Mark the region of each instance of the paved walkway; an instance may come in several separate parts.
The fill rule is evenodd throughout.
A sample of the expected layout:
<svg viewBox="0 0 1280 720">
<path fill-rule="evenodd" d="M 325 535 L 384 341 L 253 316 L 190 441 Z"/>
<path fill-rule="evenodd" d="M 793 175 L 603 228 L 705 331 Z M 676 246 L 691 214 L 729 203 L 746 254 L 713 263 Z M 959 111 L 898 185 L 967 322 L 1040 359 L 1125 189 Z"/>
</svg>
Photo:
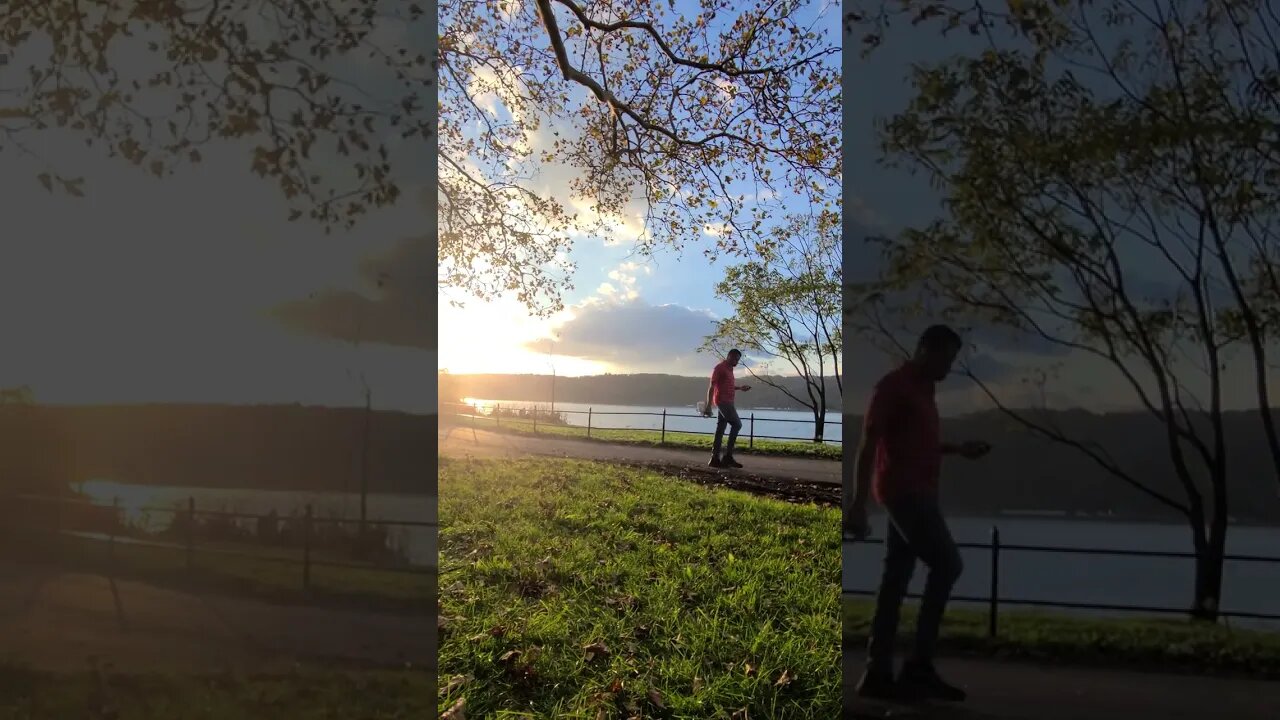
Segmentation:
<svg viewBox="0 0 1280 720">
<path fill-rule="evenodd" d="M 461 427 L 441 428 L 439 439 L 439 453 L 456 456 L 507 457 L 547 456 L 705 468 L 709 454 L 700 450 L 613 443 L 548 436 L 533 436 L 498 433 Z M 839 486 L 841 463 L 836 460 L 743 454 L 737 458 L 745 467 L 742 471 L 758 477 L 793 480 Z"/>
<path fill-rule="evenodd" d="M 1229 718 L 1233 720 L 1274 720 L 1280 716 L 1280 682 L 1106 670 L 973 659 L 945 659 L 938 662 L 939 669 L 951 681 L 966 688 L 971 698 L 963 704 L 920 706 L 888 709 L 856 700 L 846 709 L 845 718 L 902 718 L 1012 720 L 1144 720 L 1151 717 L 1166 720 L 1205 720 L 1209 718 Z M 850 698 L 860 670 L 861 655 L 845 658 L 846 698 Z"/>
<path fill-rule="evenodd" d="M 363 665 L 435 667 L 436 632 L 432 618 L 269 603 L 243 598 L 191 594 L 141 583 L 52 569 L 6 564 L 0 567 L 0 660 L 51 671 L 85 671 L 95 664 L 109 664 L 119 671 L 219 672 L 232 668 L 241 672 L 288 672 L 297 661 L 344 662 Z"/>
</svg>

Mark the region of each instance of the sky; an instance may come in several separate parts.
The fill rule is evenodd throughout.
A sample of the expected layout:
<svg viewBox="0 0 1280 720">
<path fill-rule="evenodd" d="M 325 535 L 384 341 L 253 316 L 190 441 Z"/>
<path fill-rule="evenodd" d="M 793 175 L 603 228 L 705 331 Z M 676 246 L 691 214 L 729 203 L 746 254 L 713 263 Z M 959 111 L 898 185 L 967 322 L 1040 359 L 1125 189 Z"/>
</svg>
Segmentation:
<svg viewBox="0 0 1280 720">
<path fill-rule="evenodd" d="M 339 406 L 364 404 L 361 376 L 367 381 L 375 408 L 435 412 L 434 337 L 427 312 L 434 248 L 427 243 L 429 215 L 422 199 L 432 177 L 421 171 L 400 176 L 404 199 L 393 209 L 372 213 L 353 230 L 326 235 L 315 223 L 287 221 L 288 209 L 277 185 L 250 173 L 250 146 L 228 142 L 204 148 L 204 160 L 161 180 L 83 144 L 81 137 L 47 131 L 23 136 L 31 148 L 67 174 L 85 177 L 84 198 L 48 193 L 36 179 L 45 165 L 6 146 L 0 165 L 5 242 L 0 243 L 0 327 L 4 328 L 4 351 L 0 355 L 0 387 L 30 385 L 38 402 L 55 404 L 161 402 L 294 403 Z M 358 315 L 377 332 L 358 344 L 334 329 L 339 319 Z M 17 51 L 9 67 L 0 67 L 0 87 L 12 86 L 36 53 Z M 397 261 L 396 285 L 381 289 L 369 281 L 368 266 Z M 416 148 L 402 144 L 395 149 L 411 161 Z M 425 162 L 406 162 L 404 168 L 429 168 Z"/>
<path fill-rule="evenodd" d="M 900 22 L 885 35 L 885 44 L 868 59 L 857 57 L 860 48 L 845 47 L 844 118 L 846 237 L 844 260 L 845 276 L 852 281 L 876 278 L 882 266 L 878 250 L 864 242 L 867 236 L 890 236 L 906 228 L 922 225 L 943 214 L 942 191 L 930 185 L 927 176 L 884 166 L 875 123 L 905 108 L 913 93 L 908 74 L 914 63 L 929 64 L 985 46 L 966 32 L 954 32 L 942 40 L 934 28 L 915 28 Z M 964 356 L 1005 402 L 1014 405 L 1083 408 L 1098 412 L 1138 409 L 1137 395 L 1113 366 L 1079 353 L 1066 353 L 1046 344 L 979 329 Z M 1253 366 L 1243 349 L 1228 351 L 1224 379 L 1224 406 L 1229 409 L 1257 408 L 1256 387 L 1252 380 Z M 950 414 L 986 409 L 992 405 L 983 392 L 968 380 L 955 375 L 940 387 L 939 407 Z M 846 353 L 858 356 L 884 356 L 876 347 L 851 336 L 846 336 Z M 886 364 L 868 359 L 861 363 L 868 372 L 845 381 L 852 386 L 874 382 L 876 369 Z M 1170 275 L 1133 273 L 1133 277 L 1155 289 L 1172 282 Z M 1280 405 L 1280 370 L 1270 370 L 1271 405 Z M 909 342 L 921 328 L 901 328 L 899 340 Z M 1042 370 L 1052 373 L 1047 383 L 1032 382 Z M 1273 364 L 1280 355 L 1280 348 L 1273 348 Z"/>
<path fill-rule="evenodd" d="M 565 311 L 547 319 L 533 318 L 515 298 L 505 297 L 485 302 L 442 289 L 439 296 L 440 368 L 456 374 L 477 373 L 556 374 L 568 376 L 634 373 L 707 374 L 719 359 L 696 350 L 714 330 L 715 322 L 731 312 L 729 305 L 714 296 L 714 288 L 731 259 L 704 256 L 703 249 L 715 243 L 709 235 L 703 247 L 690 246 L 680 252 L 660 251 L 650 257 L 636 257 L 627 228 L 635 226 L 635 218 L 617 218 L 619 233 L 613 237 L 575 237 L 570 259 L 577 264 L 573 289 L 564 296 Z M 564 167 L 544 166 L 538 180 L 541 188 L 564 199 L 572 172 Z M 838 7 L 824 0 L 812 3 L 813 16 L 827 18 L 833 41 L 837 41 Z M 532 147 L 539 149 L 538 140 L 550 141 L 554 127 L 540 132 Z M 763 369 L 768 359 L 747 356 L 743 361 Z M 775 363 L 769 369 L 783 375 L 786 368 Z M 451 301 L 463 301 L 464 307 L 456 307 Z"/>
</svg>

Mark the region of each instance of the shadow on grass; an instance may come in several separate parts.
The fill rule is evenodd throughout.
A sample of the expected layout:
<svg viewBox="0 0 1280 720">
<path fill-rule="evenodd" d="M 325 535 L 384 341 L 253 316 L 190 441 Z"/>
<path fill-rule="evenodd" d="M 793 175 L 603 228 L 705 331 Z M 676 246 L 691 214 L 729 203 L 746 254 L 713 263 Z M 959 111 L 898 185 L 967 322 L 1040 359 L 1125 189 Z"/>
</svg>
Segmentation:
<svg viewBox="0 0 1280 720">
<path fill-rule="evenodd" d="M 86 547 L 84 543 L 69 543 L 61 548 L 44 547 L 38 551 L 15 553 L 12 547 L 0 553 L 0 557 L 15 563 L 63 571 L 99 575 L 110 578 L 113 589 L 116 580 L 134 581 L 199 595 L 220 595 L 253 599 L 280 605 L 302 605 L 383 613 L 424 616 L 436 613 L 428 589 L 435 586 L 434 571 L 410 574 L 385 572 L 370 568 L 351 571 L 337 570 L 336 574 L 344 578 L 343 586 L 359 586 L 362 574 L 392 576 L 367 590 L 338 589 L 314 582 L 308 589 L 301 586 L 300 568 L 266 560 L 241 562 L 229 572 L 210 567 L 192 569 L 151 565 L 135 555 L 137 549 L 121 545 L 115 548 L 116 556 L 112 561 L 103 555 L 104 547 Z M 284 566 L 284 572 L 273 574 L 262 570 L 272 564 Z M 331 570 L 313 567 L 313 577 Z"/>
</svg>

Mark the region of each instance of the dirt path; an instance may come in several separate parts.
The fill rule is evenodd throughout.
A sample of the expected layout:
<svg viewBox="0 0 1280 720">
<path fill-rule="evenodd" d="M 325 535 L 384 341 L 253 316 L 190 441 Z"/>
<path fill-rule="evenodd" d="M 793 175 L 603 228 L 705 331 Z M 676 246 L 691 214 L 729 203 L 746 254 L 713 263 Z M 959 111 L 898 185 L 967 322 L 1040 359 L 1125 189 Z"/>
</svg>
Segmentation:
<svg viewBox="0 0 1280 720">
<path fill-rule="evenodd" d="M 451 429 L 441 428 L 438 439 L 439 454 L 450 457 L 509 458 L 545 456 L 616 462 L 632 466 L 652 468 L 679 475 L 689 480 L 797 501 L 811 501 L 826 504 L 838 504 L 841 462 L 835 460 L 774 456 L 743 455 L 737 459 L 746 467 L 740 470 L 718 470 L 707 467 L 708 453 L 699 450 L 614 443 L 545 436 L 526 436 L 455 427 Z"/>
<path fill-rule="evenodd" d="M 922 706 L 895 711 L 890 717 L 948 720 L 980 719 L 989 720 L 1140 720 L 1151 717 L 1166 720 L 1229 718 L 1233 720 L 1275 720 L 1280 703 L 1280 683 L 1254 680 L 1215 678 L 970 659 L 944 659 L 937 664 L 949 680 L 968 689 L 970 700 L 955 706 Z M 845 718 L 886 718 L 884 709 L 855 700 L 846 707 Z M 846 698 L 852 698 L 853 686 L 861 670 L 861 657 L 845 657 Z"/>
<path fill-rule="evenodd" d="M 435 667 L 436 633 L 430 618 L 300 606 L 277 605 L 244 598 L 197 595 L 130 581 L 111 580 L 104 576 L 64 572 L 50 568 L 7 564 L 0 567 L 0 660 L 51 671 L 82 671 L 99 662 L 125 672 L 221 672 L 231 668 L 239 672 L 284 672 L 299 662 L 337 662 L 361 665 Z"/>
</svg>

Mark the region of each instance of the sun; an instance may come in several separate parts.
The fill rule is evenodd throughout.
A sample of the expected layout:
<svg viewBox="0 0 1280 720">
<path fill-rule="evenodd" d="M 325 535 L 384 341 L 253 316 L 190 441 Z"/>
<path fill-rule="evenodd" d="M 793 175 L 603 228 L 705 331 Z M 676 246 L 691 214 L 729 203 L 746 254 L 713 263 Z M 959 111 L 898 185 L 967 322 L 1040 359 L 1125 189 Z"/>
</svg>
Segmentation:
<svg viewBox="0 0 1280 720">
<path fill-rule="evenodd" d="M 572 316 L 570 312 L 560 313 L 550 318 L 532 318 L 525 307 L 515 299 L 501 298 L 489 301 L 467 300 L 464 307 L 457 307 L 442 295 L 439 299 L 438 322 L 438 369 L 447 369 L 452 374 L 553 374 L 568 376 L 598 375 L 613 370 L 608 364 L 563 355 L 556 350 L 555 329 Z"/>
</svg>

